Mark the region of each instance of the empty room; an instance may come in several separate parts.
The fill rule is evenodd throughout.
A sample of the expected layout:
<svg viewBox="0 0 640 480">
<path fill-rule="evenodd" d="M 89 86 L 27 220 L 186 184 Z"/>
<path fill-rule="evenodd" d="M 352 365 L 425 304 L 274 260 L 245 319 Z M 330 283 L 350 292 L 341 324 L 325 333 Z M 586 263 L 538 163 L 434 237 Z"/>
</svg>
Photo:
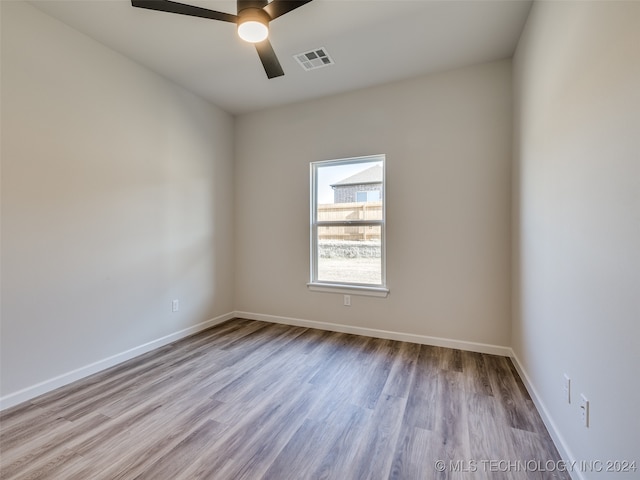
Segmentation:
<svg viewBox="0 0 640 480">
<path fill-rule="evenodd" d="M 1 0 L 1 159 L 0 479 L 212 479 L 217 480 L 396 479 L 632 480 L 640 475 L 640 1 L 483 0 Z"/>
</svg>

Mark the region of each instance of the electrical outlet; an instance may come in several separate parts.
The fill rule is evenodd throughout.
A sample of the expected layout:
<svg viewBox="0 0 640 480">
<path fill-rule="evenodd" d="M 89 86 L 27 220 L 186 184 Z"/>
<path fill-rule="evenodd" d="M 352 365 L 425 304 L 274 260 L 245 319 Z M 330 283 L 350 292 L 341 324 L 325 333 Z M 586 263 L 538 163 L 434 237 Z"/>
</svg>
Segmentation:
<svg viewBox="0 0 640 480">
<path fill-rule="evenodd" d="M 581 393 L 580 398 L 579 412 L 582 424 L 586 427 L 589 427 L 590 420 L 589 417 L 589 400 Z"/>
<path fill-rule="evenodd" d="M 351 296 L 349 295 L 344 295 L 344 306 L 351 306 Z"/>
<path fill-rule="evenodd" d="M 564 376 L 564 382 L 563 386 L 564 398 L 565 398 L 567 403 L 571 404 L 571 380 L 569 376 L 565 373 Z"/>
<path fill-rule="evenodd" d="M 172 302 L 172 312 L 176 312 L 179 311 L 179 301 L 178 299 L 174 299 Z"/>
</svg>

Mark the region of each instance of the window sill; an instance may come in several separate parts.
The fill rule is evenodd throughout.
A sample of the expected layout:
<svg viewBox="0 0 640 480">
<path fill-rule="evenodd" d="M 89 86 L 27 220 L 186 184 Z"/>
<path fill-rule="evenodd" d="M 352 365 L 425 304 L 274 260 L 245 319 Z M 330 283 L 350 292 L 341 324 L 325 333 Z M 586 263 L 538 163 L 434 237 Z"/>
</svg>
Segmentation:
<svg viewBox="0 0 640 480">
<path fill-rule="evenodd" d="M 382 287 L 376 287 L 360 286 L 339 284 L 321 283 L 308 283 L 307 285 L 310 291 L 330 293 L 336 293 L 367 296 L 380 297 L 388 297 L 389 289 Z"/>
</svg>

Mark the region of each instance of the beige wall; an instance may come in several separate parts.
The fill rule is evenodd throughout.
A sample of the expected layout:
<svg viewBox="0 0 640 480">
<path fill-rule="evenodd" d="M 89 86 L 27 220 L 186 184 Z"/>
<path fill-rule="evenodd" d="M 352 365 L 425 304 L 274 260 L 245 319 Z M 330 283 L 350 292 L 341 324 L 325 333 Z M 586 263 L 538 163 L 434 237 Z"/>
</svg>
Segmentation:
<svg viewBox="0 0 640 480">
<path fill-rule="evenodd" d="M 640 2 L 535 2 L 514 61 L 514 85 L 516 102 L 515 157 L 514 301 L 513 348 L 538 395 L 541 405 L 570 458 L 578 460 L 634 460 L 640 465 L 640 385 L 638 381 L 640 353 Z M 583 392 L 591 402 L 591 425 L 587 430 L 578 419 L 578 397 Z M 584 474 L 584 478 L 638 479 L 638 473 Z M 572 378 L 573 403 L 567 405 L 562 392 L 563 372 Z"/>
<path fill-rule="evenodd" d="M 22 2 L 2 2 L 2 312 L 1 395 L 10 394 L 197 324 L 233 310 L 233 117 Z M 180 299 L 180 312 L 171 313 L 171 299 Z"/>
<path fill-rule="evenodd" d="M 510 250 L 511 62 L 501 61 L 240 116 L 236 121 L 236 181 L 235 185 L 236 241 L 236 310 L 329 323 L 506 346 L 510 340 Z M 343 307 L 342 295 L 308 291 L 309 269 L 309 162 L 379 153 L 387 154 L 387 278 L 390 291 L 388 298 L 352 297 L 352 307 Z"/>
</svg>

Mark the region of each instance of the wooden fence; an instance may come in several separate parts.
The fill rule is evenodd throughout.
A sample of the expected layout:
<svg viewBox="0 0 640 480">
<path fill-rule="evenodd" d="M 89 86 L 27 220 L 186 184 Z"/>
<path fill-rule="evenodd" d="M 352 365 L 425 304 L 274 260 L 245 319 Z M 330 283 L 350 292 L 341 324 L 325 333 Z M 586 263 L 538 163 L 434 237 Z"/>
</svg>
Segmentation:
<svg viewBox="0 0 640 480">
<path fill-rule="evenodd" d="M 338 221 L 361 220 L 382 220 L 382 202 L 356 202 L 352 203 L 322 204 L 318 205 L 317 221 Z M 327 226 L 318 228 L 318 232 L 319 240 L 352 241 L 370 241 L 380 240 L 381 236 L 381 227 L 376 225 L 370 226 L 359 226 Z"/>
</svg>

